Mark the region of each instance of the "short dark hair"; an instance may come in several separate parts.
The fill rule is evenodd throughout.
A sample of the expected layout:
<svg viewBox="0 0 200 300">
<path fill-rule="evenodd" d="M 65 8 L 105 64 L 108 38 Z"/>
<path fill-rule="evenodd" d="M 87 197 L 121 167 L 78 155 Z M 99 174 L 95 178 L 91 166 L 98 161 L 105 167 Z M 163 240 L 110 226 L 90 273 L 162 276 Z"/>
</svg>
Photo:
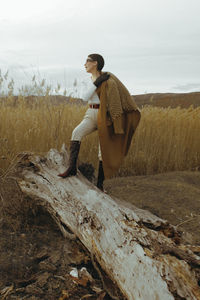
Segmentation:
<svg viewBox="0 0 200 300">
<path fill-rule="evenodd" d="M 87 56 L 90 57 L 93 61 L 97 61 L 97 70 L 100 71 L 103 69 L 104 65 L 104 58 L 99 54 L 91 54 Z"/>
</svg>

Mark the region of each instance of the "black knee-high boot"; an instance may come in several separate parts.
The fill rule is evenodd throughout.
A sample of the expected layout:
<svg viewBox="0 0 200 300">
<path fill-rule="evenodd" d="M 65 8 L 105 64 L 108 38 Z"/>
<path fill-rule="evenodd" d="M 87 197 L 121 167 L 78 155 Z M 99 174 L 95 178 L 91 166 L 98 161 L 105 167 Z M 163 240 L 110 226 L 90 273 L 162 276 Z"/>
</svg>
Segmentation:
<svg viewBox="0 0 200 300">
<path fill-rule="evenodd" d="M 73 176 L 77 174 L 77 160 L 80 148 L 81 141 L 71 141 L 70 144 L 70 151 L 69 162 L 69 166 L 67 170 L 63 173 L 57 175 L 63 178 L 70 177 L 68 176 Z"/>
<path fill-rule="evenodd" d="M 99 162 L 98 174 L 97 183 L 97 187 L 101 190 L 103 191 L 103 182 L 105 178 L 104 175 L 103 165 L 101 159 Z"/>
</svg>

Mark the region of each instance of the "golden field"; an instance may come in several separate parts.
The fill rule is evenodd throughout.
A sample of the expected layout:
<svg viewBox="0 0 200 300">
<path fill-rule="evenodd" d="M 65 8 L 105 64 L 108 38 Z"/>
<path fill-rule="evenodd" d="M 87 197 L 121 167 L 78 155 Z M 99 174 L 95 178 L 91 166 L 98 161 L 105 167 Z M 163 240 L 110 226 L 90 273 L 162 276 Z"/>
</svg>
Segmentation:
<svg viewBox="0 0 200 300">
<path fill-rule="evenodd" d="M 87 107 L 82 105 L 80 99 L 69 99 L 66 95 L 66 89 L 63 93 L 64 96 L 52 96 L 52 94 L 57 95 L 61 93 L 61 86 L 58 84 L 54 91 L 51 86 L 47 85 L 45 79 L 39 80 L 34 75 L 30 85 L 21 87 L 18 91 L 19 97 L 14 96 L 14 91 L 15 85 L 14 80 L 9 78 L 8 72 L 3 75 L 0 70 L 0 170 L 1 174 L 7 174 L 17 162 L 17 158 L 19 153 L 28 151 L 42 154 L 46 152 L 51 148 L 60 149 L 64 142 L 68 148 L 72 131 L 79 123 L 83 117 Z M 120 175 L 140 175 L 160 173 L 178 170 L 192 170 L 200 167 L 200 93 L 190 93 L 186 94 L 167 94 L 154 94 L 134 96 L 136 102 L 141 109 L 142 118 L 134 136 L 130 150 L 119 172 Z M 98 134 L 96 132 L 86 137 L 82 141 L 79 161 L 91 163 L 96 167 L 98 163 Z"/>
<path fill-rule="evenodd" d="M 142 118 L 134 136 L 130 150 L 120 170 L 120 175 L 132 175 L 151 174 L 179 170 L 191 170 L 200 166 L 200 107 L 195 108 L 191 107 L 186 109 L 176 108 L 167 108 L 146 106 L 141 109 Z M 13 97 L 9 97 L 0 102 L 0 163 L 1 173 L 8 172 L 11 167 L 17 163 L 17 156 L 20 152 L 29 151 L 39 153 L 46 153 L 51 147 L 60 149 L 64 142 L 68 147 L 73 128 L 80 122 L 87 108 L 87 107 L 79 105 L 73 105 L 69 103 L 53 104 L 48 100 L 48 96 L 44 97 L 40 97 L 31 104 L 26 101 L 25 97 L 19 97 L 17 104 L 13 104 Z M 98 150 L 98 137 L 97 132 L 86 137 L 82 142 L 80 154 L 79 158 L 80 162 L 87 162 L 92 164 L 97 167 L 98 158 L 97 154 Z"/>
</svg>

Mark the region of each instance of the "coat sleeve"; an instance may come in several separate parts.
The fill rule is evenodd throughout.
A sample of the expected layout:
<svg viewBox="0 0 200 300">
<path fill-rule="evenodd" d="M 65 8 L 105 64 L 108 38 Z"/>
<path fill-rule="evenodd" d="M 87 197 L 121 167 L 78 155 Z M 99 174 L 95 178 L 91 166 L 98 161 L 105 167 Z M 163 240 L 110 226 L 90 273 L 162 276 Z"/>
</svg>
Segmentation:
<svg viewBox="0 0 200 300">
<path fill-rule="evenodd" d="M 124 134 L 123 124 L 122 122 L 122 118 L 121 116 L 113 120 L 114 132 L 116 134 Z"/>
<path fill-rule="evenodd" d="M 108 80 L 106 97 L 108 98 L 107 105 L 108 113 L 112 122 L 114 129 L 114 133 L 117 134 L 124 134 L 123 124 L 122 119 L 122 115 L 123 111 L 122 110 L 120 96 L 117 85 L 113 79 L 112 78 Z M 118 114 L 117 115 L 113 114 L 116 113 L 117 110 Z"/>
<path fill-rule="evenodd" d="M 84 89 L 81 94 L 81 97 L 83 101 L 88 101 L 95 92 L 96 91 L 96 87 L 91 80 L 89 84 L 88 84 L 87 88 Z"/>
<path fill-rule="evenodd" d="M 84 101 L 87 102 L 93 95 L 94 94 L 95 94 L 97 88 L 96 87 L 90 79 L 90 81 L 86 83 L 88 84 L 83 83 L 85 84 L 79 88 L 81 89 L 71 91 L 69 95 L 67 96 L 70 96 L 74 98 L 80 98 Z"/>
</svg>

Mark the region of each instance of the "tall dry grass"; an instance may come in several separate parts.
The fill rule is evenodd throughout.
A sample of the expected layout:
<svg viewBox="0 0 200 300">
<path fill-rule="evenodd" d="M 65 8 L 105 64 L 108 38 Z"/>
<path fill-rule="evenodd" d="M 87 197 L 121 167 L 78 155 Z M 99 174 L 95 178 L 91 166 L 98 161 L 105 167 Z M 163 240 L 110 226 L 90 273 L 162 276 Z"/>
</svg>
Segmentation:
<svg viewBox="0 0 200 300">
<path fill-rule="evenodd" d="M 45 90 L 44 80 L 38 84 L 33 80 L 37 93 L 37 98 L 31 101 L 31 105 L 26 98 L 28 91 L 24 88 L 16 103 L 14 99 L 12 89 L 0 103 L 0 168 L 3 173 L 16 161 L 17 156 L 20 152 L 29 151 L 39 153 L 46 153 L 51 147 L 60 149 L 64 141 L 68 147 L 69 146 L 72 130 L 81 120 L 87 108 L 84 106 L 67 104 L 52 104 L 49 100 L 51 90 L 48 86 Z M 177 170 L 190 170 L 200 166 L 200 107 L 196 108 L 191 107 L 187 109 L 182 109 L 178 107 L 174 109 L 157 107 L 146 106 L 141 110 L 142 116 L 141 121 L 134 136 L 130 150 L 120 170 L 120 175 L 143 174 L 151 174 Z M 85 162 L 91 162 L 96 168 L 98 161 L 98 137 L 97 132 L 85 138 L 82 142 L 80 154 L 80 161 Z M 9 87 L 13 88 L 12 83 Z"/>
<path fill-rule="evenodd" d="M 22 99 L 19 102 L 17 106 L 0 105 L 0 168 L 4 170 L 9 167 L 10 164 L 15 163 L 17 154 L 21 152 L 27 151 L 39 153 L 45 153 L 51 148 L 60 149 L 63 143 L 69 146 L 72 130 L 80 121 L 85 113 L 86 107 L 75 105 L 66 104 L 54 105 L 51 104 L 45 99 L 38 101 L 37 104 L 30 106 L 26 104 L 26 100 Z M 98 146 L 97 135 L 93 134 L 89 139 L 86 138 L 84 143 L 83 143 L 80 155 L 80 160 L 85 160 L 84 155 L 91 163 L 95 162 L 94 155 L 97 151 Z"/>
<path fill-rule="evenodd" d="M 124 163 L 122 172 L 125 174 L 135 172 L 137 174 L 150 174 L 181 170 L 191 170 L 200 167 L 200 107 L 195 109 L 191 107 L 187 109 L 182 109 L 178 106 L 176 109 L 156 107 L 147 106 L 142 109 L 142 118 L 133 140 L 131 149 Z"/>
<path fill-rule="evenodd" d="M 141 121 L 133 139 L 129 153 L 120 171 L 121 175 L 136 174 L 150 174 L 178 170 L 188 170 L 200 166 L 200 108 L 179 109 L 146 107 L 141 110 L 142 116 Z M 80 122 L 85 113 L 86 107 L 68 104 L 52 105 L 45 101 L 41 101 L 34 106 L 29 107 L 23 99 L 16 106 L 0 105 L 0 163 L 1 169 L 6 170 L 12 162 L 14 162 L 17 154 L 24 151 L 43 153 L 52 148 L 60 149 L 64 141 L 68 147 L 73 128 Z M 80 155 L 80 161 L 89 162 L 97 167 L 98 137 L 96 132 L 82 140 Z"/>
</svg>

